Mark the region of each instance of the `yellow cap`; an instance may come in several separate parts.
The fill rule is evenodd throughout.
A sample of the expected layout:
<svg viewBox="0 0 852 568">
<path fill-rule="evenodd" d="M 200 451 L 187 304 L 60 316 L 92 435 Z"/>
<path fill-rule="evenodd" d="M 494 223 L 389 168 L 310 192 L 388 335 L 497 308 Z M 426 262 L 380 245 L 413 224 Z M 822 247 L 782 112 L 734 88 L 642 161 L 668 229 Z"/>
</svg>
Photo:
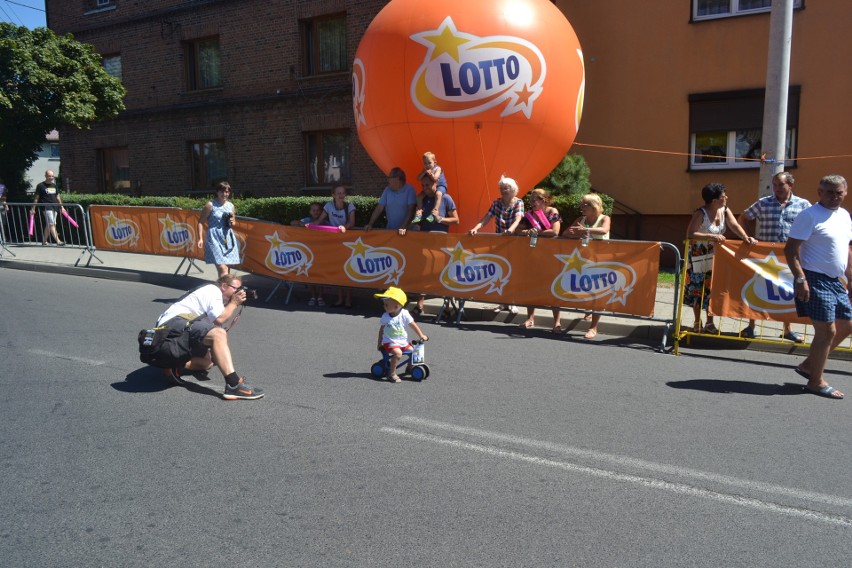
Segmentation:
<svg viewBox="0 0 852 568">
<path fill-rule="evenodd" d="M 374 298 L 389 298 L 394 300 L 404 307 L 407 303 L 407 297 L 405 293 L 402 289 L 395 287 L 389 287 L 384 293 L 374 294 Z"/>
</svg>

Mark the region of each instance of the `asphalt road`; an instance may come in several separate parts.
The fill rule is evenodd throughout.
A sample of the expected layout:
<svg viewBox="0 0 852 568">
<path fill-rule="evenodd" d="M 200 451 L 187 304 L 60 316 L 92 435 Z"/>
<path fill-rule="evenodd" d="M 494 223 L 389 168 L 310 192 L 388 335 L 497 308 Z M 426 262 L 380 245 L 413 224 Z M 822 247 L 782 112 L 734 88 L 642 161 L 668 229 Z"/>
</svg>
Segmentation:
<svg viewBox="0 0 852 568">
<path fill-rule="evenodd" d="M 681 357 L 656 353 L 653 347 L 611 338 L 592 343 L 516 333 L 516 327 L 492 323 L 456 328 L 425 324 L 430 379 L 394 385 L 371 378 L 380 308 L 328 313 L 281 305 L 248 307 L 230 335 L 238 370 L 268 393 L 259 401 L 222 401 L 222 376 L 196 388 L 168 387 L 160 372 L 137 363 L 136 332 L 150 323 L 181 291 L 153 285 L 0 269 L 4 298 L 0 342 L 2 378 L 0 466 L 4 482 L 0 504 L 0 562 L 4 566 L 444 566 L 713 567 L 848 566 L 852 537 L 852 484 L 849 435 L 852 400 L 832 401 L 801 393 L 801 382 L 791 369 L 799 357 L 734 350 L 685 349 Z M 830 381 L 852 394 L 848 363 L 831 361 Z"/>
</svg>

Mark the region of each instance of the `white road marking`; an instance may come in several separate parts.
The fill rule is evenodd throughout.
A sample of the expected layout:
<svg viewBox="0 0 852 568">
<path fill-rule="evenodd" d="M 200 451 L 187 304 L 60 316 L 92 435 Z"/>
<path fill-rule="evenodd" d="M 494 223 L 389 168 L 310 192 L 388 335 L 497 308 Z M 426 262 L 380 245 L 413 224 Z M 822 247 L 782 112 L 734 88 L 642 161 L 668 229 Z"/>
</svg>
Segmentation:
<svg viewBox="0 0 852 568">
<path fill-rule="evenodd" d="M 481 453 L 501 458 L 555 468 L 611 480 L 630 483 L 673 493 L 704 498 L 770 512 L 852 528 L 852 518 L 789 506 L 744 496 L 719 492 L 687 484 L 630 474 L 532 455 L 489 445 L 475 443 L 389 426 L 379 429 L 384 432 L 414 439 Z M 605 458 L 617 465 L 629 464 L 634 467 L 640 463 L 650 466 L 644 469 L 662 472 L 677 472 L 682 475 L 690 474 L 694 477 L 723 482 L 719 480 L 737 481 L 741 487 L 757 488 L 768 493 L 770 488 L 781 489 L 775 493 L 806 499 L 810 496 L 819 496 L 821 502 L 835 504 L 848 504 L 850 500 L 809 492 L 801 491 L 669 466 L 546 443 L 411 417 L 402 417 L 401 421 L 447 430 L 496 439 L 540 447 L 546 445 L 550 449 L 559 448 L 564 452 L 600 459 Z"/>
<path fill-rule="evenodd" d="M 30 349 L 28 352 L 35 355 L 66 360 L 77 362 L 92 366 L 97 366 L 105 364 L 105 361 L 94 360 L 52 352 L 36 349 Z"/>
<path fill-rule="evenodd" d="M 610 454 L 532 439 L 513 436 L 478 429 L 409 416 L 402 416 L 399 421 L 432 429 L 481 438 L 488 440 L 544 450 L 604 462 L 621 467 L 630 467 L 656 473 L 661 473 L 696 479 L 776 495 L 780 495 L 842 507 L 852 508 L 852 499 L 754 481 L 734 477 L 652 462 L 635 458 Z"/>
</svg>

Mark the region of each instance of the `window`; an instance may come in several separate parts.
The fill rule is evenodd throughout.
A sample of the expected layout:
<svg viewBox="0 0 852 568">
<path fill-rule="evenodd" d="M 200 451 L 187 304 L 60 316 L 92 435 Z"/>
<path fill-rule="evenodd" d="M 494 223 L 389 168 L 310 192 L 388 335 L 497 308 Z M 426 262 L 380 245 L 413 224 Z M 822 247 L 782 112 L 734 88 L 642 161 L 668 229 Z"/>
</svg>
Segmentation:
<svg viewBox="0 0 852 568">
<path fill-rule="evenodd" d="M 348 71 L 348 61 L 346 47 L 346 19 L 344 14 L 340 14 L 301 21 L 303 52 L 303 75 L 312 75 L 324 73 Z"/>
<path fill-rule="evenodd" d="M 208 38 L 186 43 L 186 52 L 187 86 L 190 91 L 222 87 L 220 65 L 221 67 L 219 42 L 218 38 Z"/>
<path fill-rule="evenodd" d="M 120 55 L 103 56 L 103 65 L 107 73 L 121 81 L 122 79 L 122 68 Z"/>
<path fill-rule="evenodd" d="M 103 191 L 108 192 L 113 192 L 128 191 L 131 185 L 129 175 L 129 153 L 127 147 L 114 147 L 99 149 L 99 156 L 101 164 L 102 176 L 101 182 Z"/>
<path fill-rule="evenodd" d="M 693 20 L 700 20 L 734 16 L 765 12 L 771 11 L 771 0 L 692 0 Z M 803 0 L 794 0 L 793 5 L 795 10 L 802 8 Z"/>
<path fill-rule="evenodd" d="M 306 181 L 308 186 L 327 185 L 337 183 L 347 183 L 351 180 L 349 154 L 350 156 L 350 134 L 348 130 L 338 130 L 334 131 L 310 132 L 305 133 L 306 149 Z"/>
<path fill-rule="evenodd" d="M 690 95 L 690 169 L 730 169 L 759 167 L 762 153 L 762 128 L 765 91 L 760 89 L 756 90 L 698 94 Z M 787 129 L 785 143 L 785 160 L 788 167 L 795 163 L 800 87 L 791 87 L 788 96 Z"/>
<path fill-rule="evenodd" d="M 60 159 L 60 147 L 59 143 L 50 143 L 49 148 L 49 155 L 50 159 Z"/>
<path fill-rule="evenodd" d="M 226 154 L 224 141 L 219 140 L 215 141 L 199 141 L 190 143 L 192 171 L 192 190 L 203 190 L 210 189 L 220 182 L 227 179 L 226 170 Z"/>
</svg>

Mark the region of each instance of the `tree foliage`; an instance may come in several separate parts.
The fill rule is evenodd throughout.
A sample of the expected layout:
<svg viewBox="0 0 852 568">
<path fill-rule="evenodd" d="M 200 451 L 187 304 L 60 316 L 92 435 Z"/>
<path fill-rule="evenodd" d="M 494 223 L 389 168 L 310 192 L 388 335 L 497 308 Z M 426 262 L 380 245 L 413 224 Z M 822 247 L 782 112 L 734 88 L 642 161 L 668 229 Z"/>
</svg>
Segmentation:
<svg viewBox="0 0 852 568">
<path fill-rule="evenodd" d="M 590 170 L 584 158 L 580 155 L 567 154 L 548 176 L 537 185 L 548 190 L 555 196 L 573 194 L 584 194 L 589 192 L 591 188 L 590 178 Z"/>
<path fill-rule="evenodd" d="M 47 133 L 54 129 L 65 127 L 84 128 L 97 121 L 114 118 L 124 107 L 123 98 L 126 92 L 120 81 L 107 73 L 102 64 L 100 56 L 91 45 L 76 42 L 72 35 L 58 36 L 45 27 L 32 30 L 7 23 L 0 23 L 0 176 L 14 195 L 22 190 L 24 173 L 34 161 Z"/>
</svg>

